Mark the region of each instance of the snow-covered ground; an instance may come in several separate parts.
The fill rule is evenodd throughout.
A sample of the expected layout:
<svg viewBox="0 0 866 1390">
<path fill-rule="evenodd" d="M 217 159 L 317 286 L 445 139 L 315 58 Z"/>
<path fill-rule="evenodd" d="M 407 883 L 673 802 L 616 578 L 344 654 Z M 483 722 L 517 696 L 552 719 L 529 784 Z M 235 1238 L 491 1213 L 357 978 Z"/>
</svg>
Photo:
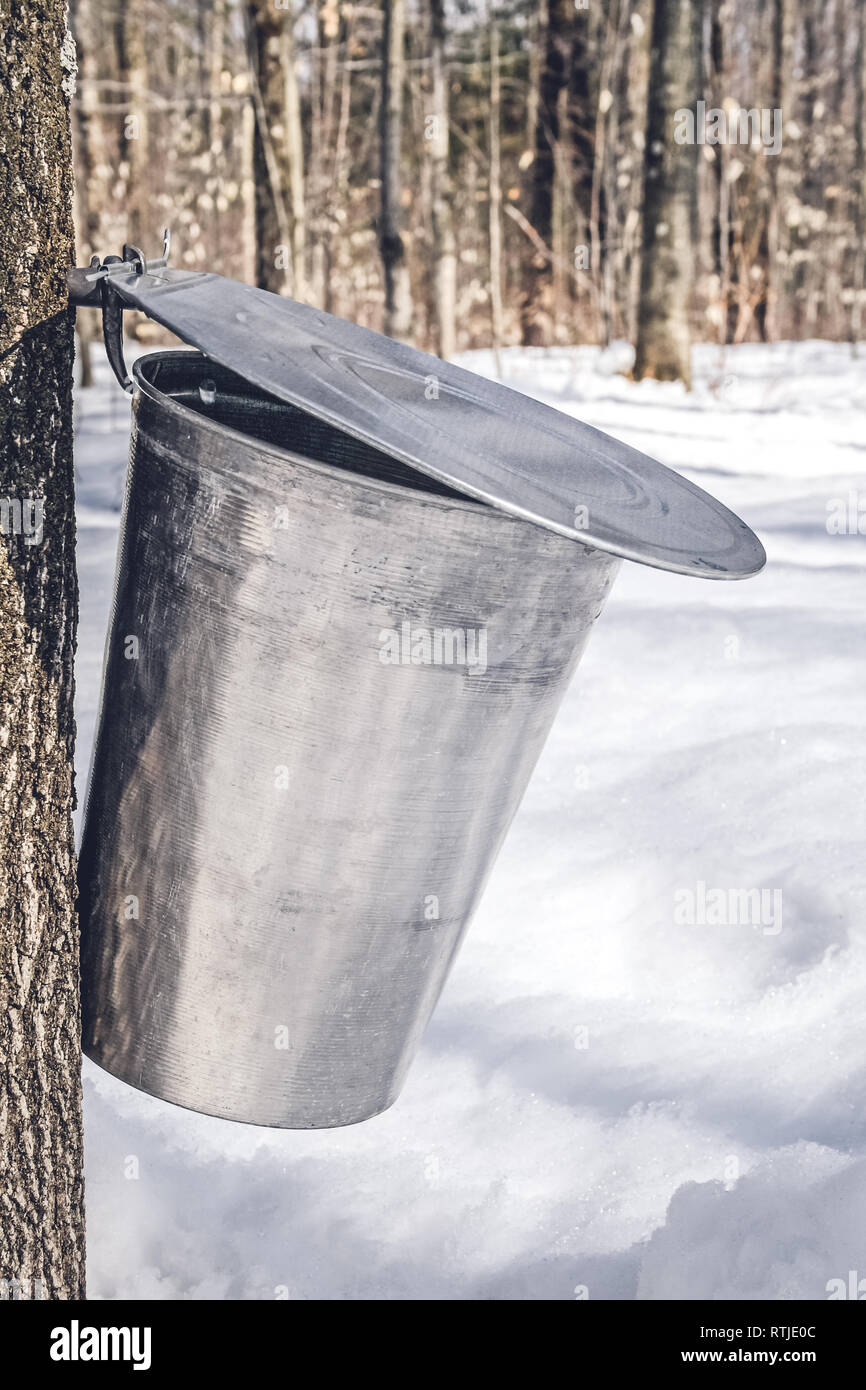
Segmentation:
<svg viewBox="0 0 866 1390">
<path fill-rule="evenodd" d="M 758 530 L 770 556 L 766 572 L 747 583 L 710 584 L 624 564 L 512 830 L 401 1098 L 387 1114 L 355 1128 L 309 1134 L 261 1130 L 195 1115 L 135 1092 L 85 1062 L 89 1276 L 91 1297 L 549 1299 L 826 1298 L 828 1280 L 866 1279 L 866 741 L 863 737 L 866 537 L 827 531 L 828 512 L 866 502 L 866 363 L 843 345 L 809 344 L 697 350 L 695 392 L 619 377 L 623 348 L 505 352 L 505 380 L 649 452 L 708 488 Z M 127 402 L 105 378 L 78 396 L 79 553 L 82 614 L 78 667 L 79 785 L 83 790 L 93 733 L 127 449 Z M 698 886 L 768 890 L 760 924 L 681 925 L 682 905 Z M 463 364 L 490 372 L 490 356 L 473 353 Z"/>
</svg>

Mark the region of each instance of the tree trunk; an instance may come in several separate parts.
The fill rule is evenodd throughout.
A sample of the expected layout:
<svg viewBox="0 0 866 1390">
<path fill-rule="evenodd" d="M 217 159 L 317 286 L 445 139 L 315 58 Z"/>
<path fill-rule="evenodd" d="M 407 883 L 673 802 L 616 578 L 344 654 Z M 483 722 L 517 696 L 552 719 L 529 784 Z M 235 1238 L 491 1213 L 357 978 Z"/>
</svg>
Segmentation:
<svg viewBox="0 0 866 1390">
<path fill-rule="evenodd" d="M 699 32 L 692 0 L 656 0 L 653 11 L 644 175 L 642 251 L 635 371 L 636 379 L 681 380 L 691 389 L 689 317 L 695 249 L 693 242 L 697 177 L 697 143 L 677 143 L 674 138 L 675 114 L 680 109 L 695 111 L 696 96 L 699 92 Z"/>
<path fill-rule="evenodd" d="M 73 254 L 69 101 L 74 80 L 74 48 L 66 26 L 66 0 L 3 0 L 4 39 L 0 59 L 0 203 L 7 213 L 0 227 L 0 499 L 4 499 L 0 562 L 0 1144 L 4 1180 L 0 1200 L 0 1297 L 76 1299 L 84 1294 L 84 1244 L 78 959 L 73 836 L 73 657 L 77 614 L 72 448 L 73 319 L 67 307 L 66 271 Z"/>
<path fill-rule="evenodd" d="M 711 167 L 712 193 L 712 206 L 710 240 L 710 262 L 715 283 L 715 299 L 711 307 L 712 320 L 716 325 L 719 344 L 725 344 L 729 339 L 728 327 L 730 292 L 729 271 L 730 236 L 729 201 L 729 185 L 726 176 L 725 146 L 710 147 L 714 157 Z M 724 32 L 722 22 L 722 8 L 713 0 L 703 0 L 709 31 L 708 71 L 703 93 L 709 107 L 719 106 L 723 98 L 724 62 Z"/>
<path fill-rule="evenodd" d="M 305 300 L 307 294 L 306 253 L 306 205 L 305 200 L 303 135 L 294 46 L 294 15 L 290 12 L 286 17 L 281 36 L 281 61 L 284 85 L 285 141 L 288 192 L 291 212 L 292 255 L 294 271 L 294 297 Z"/>
<path fill-rule="evenodd" d="M 94 254 L 102 254 L 100 246 L 100 219 L 91 195 L 95 188 L 94 127 L 96 120 L 95 92 L 89 81 L 72 105 L 72 119 L 74 135 L 75 172 L 74 222 L 76 239 L 82 263 L 87 263 Z M 69 22 L 76 46 L 79 84 L 90 75 L 90 43 L 92 28 L 87 20 L 85 0 L 72 0 L 69 10 Z M 90 309 L 78 313 L 76 323 L 80 384 L 84 389 L 93 385 L 92 344 L 96 336 L 96 310 Z"/>
<path fill-rule="evenodd" d="M 319 301 L 326 312 L 333 312 L 336 306 L 334 300 L 335 241 L 339 226 L 335 184 L 334 151 L 337 126 L 337 93 L 338 61 L 341 26 L 340 7 L 336 0 L 324 0 L 319 11 L 319 25 L 320 73 L 319 96 L 321 104 L 319 176 L 315 204 L 314 234 L 321 287 Z"/>
<path fill-rule="evenodd" d="M 242 209 L 241 222 L 242 279 L 249 284 L 256 284 L 258 271 L 258 226 L 257 219 L 258 203 L 256 193 L 255 170 L 256 122 L 254 102 L 251 98 L 243 104 L 240 121 L 240 154 L 241 200 Z"/>
<path fill-rule="evenodd" d="M 115 32 L 118 77 L 122 85 L 121 96 L 126 108 L 117 118 L 117 147 L 119 194 L 112 201 L 121 211 L 122 236 L 118 241 L 140 246 L 147 255 L 146 244 L 154 234 L 142 210 L 148 198 L 149 177 L 149 67 L 144 15 L 140 5 L 121 5 L 116 13 Z M 142 317 L 136 313 L 125 316 L 124 330 L 128 337 L 137 340 L 141 337 Z"/>
<path fill-rule="evenodd" d="M 556 177 L 556 151 L 560 136 L 561 93 L 567 90 L 570 77 L 574 19 L 573 0 L 548 0 L 546 29 L 543 36 L 544 56 L 539 77 L 538 109 L 533 158 L 530 168 L 530 204 L 529 221 L 540 239 L 549 247 L 553 244 L 554 188 Z M 521 304 L 522 341 L 528 345 L 542 345 L 551 341 L 554 317 L 552 260 L 536 251 L 525 263 Z"/>
<path fill-rule="evenodd" d="M 384 332 L 395 338 L 408 339 L 411 330 L 412 310 L 408 268 L 401 226 L 401 133 L 403 105 L 405 0 L 383 0 L 382 71 L 382 96 L 380 118 L 381 203 L 380 214 L 379 241 L 385 287 Z"/>
<path fill-rule="evenodd" d="M 616 140 L 611 140 L 610 154 L 608 135 L 614 121 L 615 103 L 613 92 L 621 44 L 619 28 L 624 19 L 625 5 L 613 7 L 601 26 L 598 42 L 601 47 L 600 77 L 593 138 L 587 151 L 584 130 L 584 146 L 576 162 L 581 211 L 587 208 L 591 258 L 591 288 L 595 306 L 598 341 L 606 348 L 610 341 L 614 304 L 609 282 L 613 260 L 612 247 L 606 247 L 608 220 L 615 222 L 615 209 L 610 195 L 616 180 Z M 582 73 L 580 88 L 583 95 L 576 109 L 585 113 L 587 84 L 585 38 L 575 46 L 575 61 L 572 68 L 574 82 L 578 73 Z M 580 129 L 585 126 L 588 118 L 584 115 Z"/>
<path fill-rule="evenodd" d="M 802 161 L 797 188 L 798 199 L 807 210 L 823 210 L 826 202 L 823 190 L 822 163 L 823 144 L 821 126 L 824 117 L 821 111 L 816 111 L 825 76 L 820 49 L 820 15 L 807 4 L 793 15 L 800 20 L 802 37 L 802 61 L 798 66 L 799 88 L 796 114 L 802 133 L 799 152 Z M 820 228 L 814 229 L 808 213 L 797 229 L 796 256 L 792 300 L 798 337 L 818 336 L 819 278 L 824 262 L 823 232 Z"/>
<path fill-rule="evenodd" d="M 128 109 L 118 122 L 118 155 L 121 166 L 126 166 L 125 188 L 126 238 L 135 245 L 153 234 L 142 210 L 143 202 L 147 199 L 149 152 L 149 114 L 147 46 L 143 14 L 140 6 L 123 5 L 119 8 L 116 33 L 119 79 L 124 85 L 122 96 Z"/>
<path fill-rule="evenodd" d="M 207 102 L 203 109 L 203 141 L 209 180 L 220 178 L 225 156 L 225 137 L 221 83 L 225 53 L 226 6 L 223 0 L 212 0 L 211 21 L 205 36 L 207 87 L 205 94 Z M 222 220 L 218 197 L 210 211 L 215 268 L 222 268 Z"/>
<path fill-rule="evenodd" d="M 860 340 L 862 331 L 866 277 L 866 8 L 861 2 L 857 14 L 855 77 L 855 185 L 852 191 L 854 235 L 854 298 L 851 323 L 851 336 L 855 347 Z"/>
<path fill-rule="evenodd" d="M 281 36 L 286 14 L 275 9 L 272 0 L 250 0 L 246 11 L 251 88 L 255 118 L 254 169 L 256 208 L 256 285 L 274 293 L 292 295 L 295 291 L 295 274 L 291 225 L 285 198 L 287 175 L 285 152 L 285 78 L 281 66 Z"/>
<path fill-rule="evenodd" d="M 767 168 L 766 184 L 763 193 L 762 226 L 757 261 L 763 295 L 755 309 L 755 318 L 761 341 L 771 341 L 777 336 L 776 309 L 780 295 L 779 288 L 778 166 L 779 156 L 770 156 L 766 158 Z M 783 60 L 784 0 L 769 0 L 769 82 L 768 105 L 774 110 L 783 110 Z"/>
<path fill-rule="evenodd" d="M 497 375 L 502 376 L 501 350 L 503 334 L 502 269 L 502 234 L 501 213 L 502 201 L 501 178 L 501 88 L 499 31 L 495 21 L 490 21 L 490 106 L 489 129 L 490 166 L 489 243 L 491 320 L 492 344 Z"/>
<path fill-rule="evenodd" d="M 457 261 L 452 209 L 452 193 L 449 169 L 449 107 L 448 80 L 444 55 L 446 32 L 444 0 L 430 0 L 432 92 L 430 145 L 432 184 L 432 221 L 437 352 L 443 358 L 450 358 L 456 350 L 456 291 Z"/>
</svg>

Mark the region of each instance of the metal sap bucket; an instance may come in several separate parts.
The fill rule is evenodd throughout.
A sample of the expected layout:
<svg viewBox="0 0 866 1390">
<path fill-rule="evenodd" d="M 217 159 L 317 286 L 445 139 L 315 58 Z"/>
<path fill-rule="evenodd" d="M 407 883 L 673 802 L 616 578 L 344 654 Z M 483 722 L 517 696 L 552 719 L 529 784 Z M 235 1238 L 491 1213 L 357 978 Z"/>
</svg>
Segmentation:
<svg viewBox="0 0 866 1390">
<path fill-rule="evenodd" d="M 378 1113 L 394 1102 L 594 621 L 599 615 L 628 543 L 602 548 L 501 509 L 409 464 L 383 409 L 378 447 L 352 418 L 261 389 L 264 370 L 240 375 L 198 352 L 172 350 L 138 361 L 130 470 L 80 864 L 84 1051 L 112 1074 L 154 1095 L 206 1113 L 264 1125 L 302 1128 L 347 1125 Z M 763 558 L 742 522 L 731 519 L 729 551 L 744 574 Z M 652 561 L 699 574 L 704 561 L 673 554 Z M 323 379 L 337 359 L 319 355 Z M 686 496 L 704 496 L 680 479 Z"/>
</svg>

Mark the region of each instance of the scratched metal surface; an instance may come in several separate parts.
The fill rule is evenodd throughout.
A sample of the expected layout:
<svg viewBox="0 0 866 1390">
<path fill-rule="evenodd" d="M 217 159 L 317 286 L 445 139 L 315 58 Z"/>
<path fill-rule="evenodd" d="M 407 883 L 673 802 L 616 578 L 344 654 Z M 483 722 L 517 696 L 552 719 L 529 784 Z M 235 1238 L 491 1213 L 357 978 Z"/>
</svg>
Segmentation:
<svg viewBox="0 0 866 1390">
<path fill-rule="evenodd" d="M 137 307 L 225 367 L 241 369 L 247 380 L 467 495 L 614 554 L 663 569 L 713 579 L 742 579 L 760 570 L 766 559 L 761 543 L 744 522 L 699 487 L 635 449 L 582 422 L 508 388 L 347 321 L 293 301 L 208 273 L 161 268 L 145 275 L 117 275 L 111 282 L 126 305 Z"/>
<path fill-rule="evenodd" d="M 615 557 L 462 497 L 285 404 L 264 399 L 237 378 L 192 353 L 166 353 L 138 362 L 131 462 L 101 707 L 80 862 L 84 1049 L 91 1058 L 128 1083 L 192 1109 L 259 1124 L 301 1128 L 353 1124 L 389 1106 L 400 1087 L 594 621 L 621 562 Z M 484 629 L 488 669 L 470 674 L 464 665 L 382 664 L 382 632 L 418 627 Z M 130 635 L 139 639 L 138 659 L 127 659 Z"/>
</svg>

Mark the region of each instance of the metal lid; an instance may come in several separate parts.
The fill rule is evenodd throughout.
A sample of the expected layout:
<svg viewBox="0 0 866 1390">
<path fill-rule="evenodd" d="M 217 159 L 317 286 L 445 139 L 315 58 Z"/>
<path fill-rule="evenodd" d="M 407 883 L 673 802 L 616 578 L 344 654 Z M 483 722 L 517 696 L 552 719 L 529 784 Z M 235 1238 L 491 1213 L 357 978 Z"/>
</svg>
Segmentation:
<svg viewBox="0 0 866 1390">
<path fill-rule="evenodd" d="M 213 274 L 163 268 L 113 276 L 112 283 L 125 305 L 139 309 L 211 358 L 270 394 L 316 416 L 471 497 L 573 539 L 638 562 L 679 573 L 717 579 L 744 578 L 760 570 L 766 559 L 762 544 L 743 521 L 696 485 L 626 444 L 522 394 L 357 325 L 293 301 Z"/>
</svg>

